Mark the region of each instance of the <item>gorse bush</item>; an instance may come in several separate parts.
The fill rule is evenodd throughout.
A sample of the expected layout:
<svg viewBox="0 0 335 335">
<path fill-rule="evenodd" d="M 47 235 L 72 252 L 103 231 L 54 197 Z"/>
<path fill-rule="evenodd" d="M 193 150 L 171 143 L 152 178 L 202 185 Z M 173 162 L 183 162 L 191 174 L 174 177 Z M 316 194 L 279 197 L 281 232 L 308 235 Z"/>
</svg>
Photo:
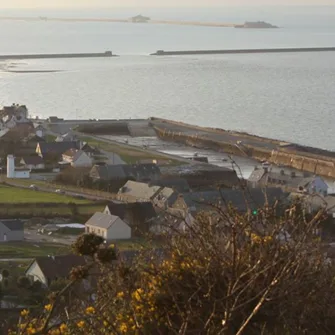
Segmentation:
<svg viewBox="0 0 335 335">
<path fill-rule="evenodd" d="M 333 307 L 335 302 L 334 287 L 334 267 L 326 259 L 317 232 L 324 213 L 320 212 L 313 216 L 307 217 L 301 204 L 295 203 L 286 209 L 265 206 L 257 211 L 257 215 L 241 214 L 229 206 L 225 211 L 215 207 L 209 212 L 200 214 L 193 223 L 181 230 L 171 225 L 161 250 L 145 250 L 131 263 L 118 260 L 118 254 L 114 247 L 103 244 L 101 240 L 91 235 L 83 235 L 74 246 L 77 252 L 90 256 L 91 260 L 86 266 L 73 271 L 69 284 L 51 298 L 51 302 L 38 317 L 30 318 L 28 311 L 23 311 L 18 334 L 194 334 L 226 334 L 231 335 L 252 334 L 335 334 L 335 328 Z M 94 299 L 90 293 L 74 299 L 66 306 L 62 306 L 61 298 L 75 282 L 88 277 L 97 274 Z"/>
</svg>

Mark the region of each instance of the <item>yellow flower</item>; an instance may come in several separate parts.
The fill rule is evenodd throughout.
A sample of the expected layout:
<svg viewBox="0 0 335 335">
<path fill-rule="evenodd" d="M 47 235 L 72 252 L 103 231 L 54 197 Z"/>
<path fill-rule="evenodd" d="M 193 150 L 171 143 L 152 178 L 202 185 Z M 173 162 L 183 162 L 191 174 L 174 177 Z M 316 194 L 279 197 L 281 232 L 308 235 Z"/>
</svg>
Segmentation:
<svg viewBox="0 0 335 335">
<path fill-rule="evenodd" d="M 25 309 L 26 310 L 22 310 L 20 314 L 21 314 L 22 317 L 25 317 L 29 315 L 29 311 Z"/>
<path fill-rule="evenodd" d="M 36 333 L 36 329 L 31 327 L 27 328 L 27 333 L 28 335 L 32 335 Z"/>
<path fill-rule="evenodd" d="M 85 326 L 85 322 L 82 320 L 78 322 L 77 325 L 78 328 L 83 328 Z"/>
<path fill-rule="evenodd" d="M 95 311 L 94 307 L 90 307 L 92 306 L 86 308 L 86 314 L 94 314 L 95 312 Z"/>
<path fill-rule="evenodd" d="M 66 324 L 62 324 L 59 328 L 62 333 L 66 331 L 68 328 Z"/>
<path fill-rule="evenodd" d="M 121 298 L 120 299 L 124 297 L 124 293 L 125 292 L 121 291 L 117 293 L 117 298 Z"/>
<path fill-rule="evenodd" d="M 103 321 L 103 325 L 106 327 L 110 324 L 106 321 Z"/>
<path fill-rule="evenodd" d="M 120 332 L 123 333 L 127 333 L 128 328 L 126 323 L 122 323 L 119 328 Z"/>
<path fill-rule="evenodd" d="M 45 310 L 49 312 L 49 310 L 50 312 L 52 308 L 52 304 L 47 304 L 49 305 L 45 305 L 44 308 Z"/>
<path fill-rule="evenodd" d="M 133 294 L 134 295 L 132 295 L 135 300 L 140 301 L 142 298 L 144 292 L 143 289 L 140 288 L 136 290 Z"/>
</svg>

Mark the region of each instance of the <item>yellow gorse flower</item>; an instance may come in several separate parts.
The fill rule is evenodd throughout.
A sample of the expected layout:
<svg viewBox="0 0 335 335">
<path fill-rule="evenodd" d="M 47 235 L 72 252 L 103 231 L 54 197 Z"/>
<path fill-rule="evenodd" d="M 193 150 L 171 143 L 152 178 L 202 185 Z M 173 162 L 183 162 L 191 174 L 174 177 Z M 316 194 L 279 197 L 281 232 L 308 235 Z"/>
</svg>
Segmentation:
<svg viewBox="0 0 335 335">
<path fill-rule="evenodd" d="M 124 293 L 125 292 L 121 291 L 117 293 L 117 298 L 121 298 L 120 299 L 124 297 Z"/>
<path fill-rule="evenodd" d="M 120 332 L 126 334 L 128 330 L 127 324 L 125 323 L 121 323 L 121 324 L 119 328 Z"/>
<path fill-rule="evenodd" d="M 68 328 L 66 324 L 62 324 L 59 328 L 62 333 L 66 331 Z"/>
<path fill-rule="evenodd" d="M 29 315 L 29 311 L 25 309 L 26 310 L 22 310 L 20 314 L 21 314 L 22 317 L 25 317 Z"/>
<path fill-rule="evenodd" d="M 90 314 L 88 315 L 93 314 L 95 313 L 95 311 L 94 307 L 90 307 L 92 306 L 86 308 L 86 314 Z"/>
<path fill-rule="evenodd" d="M 51 311 L 52 309 L 52 304 L 47 304 L 49 305 L 45 305 L 44 308 L 46 311 Z"/>
<path fill-rule="evenodd" d="M 78 328 L 83 328 L 85 326 L 85 322 L 82 320 L 78 322 L 77 325 Z"/>
</svg>

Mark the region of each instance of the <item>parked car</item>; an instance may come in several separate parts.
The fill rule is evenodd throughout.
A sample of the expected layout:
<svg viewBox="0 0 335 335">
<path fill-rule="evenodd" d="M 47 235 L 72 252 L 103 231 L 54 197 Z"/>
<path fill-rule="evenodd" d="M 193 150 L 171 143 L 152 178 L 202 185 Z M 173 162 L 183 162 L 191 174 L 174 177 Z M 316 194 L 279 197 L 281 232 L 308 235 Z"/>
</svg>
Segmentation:
<svg viewBox="0 0 335 335">
<path fill-rule="evenodd" d="M 34 190 L 38 190 L 37 186 L 33 184 L 29 186 L 29 188 Z"/>
<path fill-rule="evenodd" d="M 64 191 L 60 189 L 56 189 L 55 192 L 55 193 L 64 194 L 65 192 Z"/>
</svg>

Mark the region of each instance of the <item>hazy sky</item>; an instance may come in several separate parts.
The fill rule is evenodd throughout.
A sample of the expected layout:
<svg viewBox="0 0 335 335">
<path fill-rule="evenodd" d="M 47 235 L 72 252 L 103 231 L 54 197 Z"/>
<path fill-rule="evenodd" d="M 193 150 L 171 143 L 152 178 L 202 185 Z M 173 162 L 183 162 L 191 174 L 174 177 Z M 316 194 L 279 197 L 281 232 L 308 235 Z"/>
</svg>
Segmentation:
<svg viewBox="0 0 335 335">
<path fill-rule="evenodd" d="M 50 7 L 108 7 L 120 7 L 133 6 L 139 7 L 150 6 L 154 7 L 191 6 L 213 6 L 236 5 L 275 5 L 335 5 L 335 0 L 0 0 L 0 8 L 30 8 L 39 7 L 43 8 Z"/>
</svg>

